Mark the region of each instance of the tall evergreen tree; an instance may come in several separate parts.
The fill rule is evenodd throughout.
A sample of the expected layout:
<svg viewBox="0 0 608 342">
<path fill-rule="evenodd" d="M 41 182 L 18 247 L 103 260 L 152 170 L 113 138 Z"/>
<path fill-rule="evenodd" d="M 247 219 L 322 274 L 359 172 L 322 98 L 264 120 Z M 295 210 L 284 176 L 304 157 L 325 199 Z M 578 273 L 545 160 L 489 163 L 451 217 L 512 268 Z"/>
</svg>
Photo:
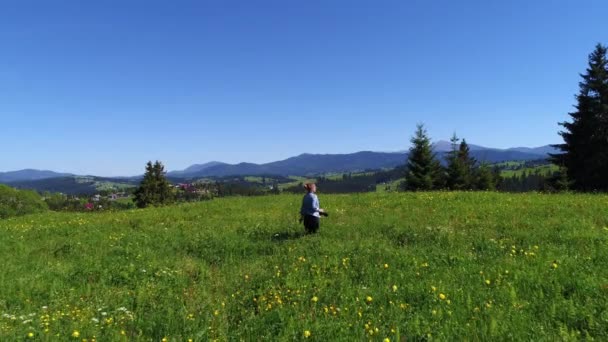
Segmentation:
<svg viewBox="0 0 608 342">
<path fill-rule="evenodd" d="M 153 164 L 150 160 L 146 166 L 146 171 L 140 185 L 135 192 L 135 202 L 137 206 L 141 208 L 149 206 L 155 206 L 170 203 L 173 199 L 173 193 L 170 185 L 165 176 L 164 167 L 161 162 L 157 161 Z"/>
<path fill-rule="evenodd" d="M 464 167 L 464 179 L 465 189 L 474 189 L 474 173 L 477 162 L 470 154 L 470 149 L 465 139 L 462 139 L 461 144 L 460 142 L 458 157 Z"/>
<path fill-rule="evenodd" d="M 581 74 L 582 80 L 579 84 L 579 93 L 576 97 L 577 101 L 576 111 L 569 114 L 573 121 L 560 123 L 565 129 L 559 133 L 564 140 L 563 144 L 553 145 L 560 149 L 562 153 L 551 155 L 551 161 L 565 170 L 568 178 L 572 183 L 573 189 L 585 191 L 596 190 L 608 191 L 608 139 L 608 69 L 607 48 L 599 43 L 589 57 L 589 64 L 585 74 Z"/>
<path fill-rule="evenodd" d="M 442 174 L 442 169 L 440 163 L 438 162 L 432 149 L 431 142 L 423 125 L 418 123 L 416 132 L 411 141 L 413 145 L 410 149 L 407 164 L 406 178 L 405 185 L 405 189 L 414 191 L 421 190 L 431 190 L 440 188 L 443 179 Z"/>
<path fill-rule="evenodd" d="M 463 188 L 462 179 L 465 177 L 464 172 L 464 165 L 460 162 L 459 155 L 459 143 L 460 139 L 454 134 L 450 140 L 452 149 L 446 155 L 447 166 L 446 169 L 446 185 L 448 189 L 453 190 L 460 190 Z"/>
<path fill-rule="evenodd" d="M 452 144 L 452 151 L 448 153 L 447 162 L 448 160 L 447 173 L 447 187 L 451 190 L 470 190 L 474 188 L 474 176 L 473 174 L 476 161 L 470 156 L 470 151 L 465 139 L 462 140 L 458 146 L 459 139 L 454 134 L 451 140 Z"/>
</svg>

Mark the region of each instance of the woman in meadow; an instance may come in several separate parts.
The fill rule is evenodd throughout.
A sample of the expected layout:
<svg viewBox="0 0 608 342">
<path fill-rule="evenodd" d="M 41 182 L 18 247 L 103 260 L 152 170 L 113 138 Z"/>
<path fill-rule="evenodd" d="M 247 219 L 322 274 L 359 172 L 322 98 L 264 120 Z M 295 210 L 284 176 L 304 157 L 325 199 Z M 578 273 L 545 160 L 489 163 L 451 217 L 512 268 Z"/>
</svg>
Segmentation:
<svg viewBox="0 0 608 342">
<path fill-rule="evenodd" d="M 320 208 L 319 200 L 316 194 L 316 185 L 313 183 L 307 183 L 303 186 L 306 189 L 307 193 L 303 198 L 301 209 L 301 221 L 303 220 L 305 229 L 307 233 L 315 233 L 319 229 L 320 217 L 322 215 L 327 216 L 324 210 Z"/>
</svg>

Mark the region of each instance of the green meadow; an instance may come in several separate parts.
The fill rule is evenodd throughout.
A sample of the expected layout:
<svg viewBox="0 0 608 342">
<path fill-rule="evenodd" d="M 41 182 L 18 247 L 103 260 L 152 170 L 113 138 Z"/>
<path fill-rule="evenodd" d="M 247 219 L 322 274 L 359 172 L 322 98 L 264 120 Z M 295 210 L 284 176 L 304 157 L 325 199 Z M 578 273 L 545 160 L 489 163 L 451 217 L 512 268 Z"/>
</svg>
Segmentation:
<svg viewBox="0 0 608 342">
<path fill-rule="evenodd" d="M 101 213 L 45 213 L 0 220 L 0 341 L 210 341 L 304 340 L 317 341 L 504 340 L 608 340 L 608 196 L 585 194 L 519 194 L 449 192 L 377 193 L 342 195 L 319 195 L 321 206 L 329 212 L 317 235 L 305 235 L 297 221 L 301 195 L 223 198 L 176 206 Z"/>
</svg>

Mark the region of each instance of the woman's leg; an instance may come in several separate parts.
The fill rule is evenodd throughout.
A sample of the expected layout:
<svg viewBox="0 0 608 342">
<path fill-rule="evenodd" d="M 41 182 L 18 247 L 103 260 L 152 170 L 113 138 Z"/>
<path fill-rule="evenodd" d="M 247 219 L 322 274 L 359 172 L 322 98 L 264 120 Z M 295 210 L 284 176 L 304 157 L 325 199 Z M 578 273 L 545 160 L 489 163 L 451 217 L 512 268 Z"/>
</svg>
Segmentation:
<svg viewBox="0 0 608 342">
<path fill-rule="evenodd" d="M 310 215 L 306 215 L 304 218 L 304 223 L 306 230 L 307 233 L 314 233 L 318 232 L 320 219 L 318 217 Z"/>
</svg>

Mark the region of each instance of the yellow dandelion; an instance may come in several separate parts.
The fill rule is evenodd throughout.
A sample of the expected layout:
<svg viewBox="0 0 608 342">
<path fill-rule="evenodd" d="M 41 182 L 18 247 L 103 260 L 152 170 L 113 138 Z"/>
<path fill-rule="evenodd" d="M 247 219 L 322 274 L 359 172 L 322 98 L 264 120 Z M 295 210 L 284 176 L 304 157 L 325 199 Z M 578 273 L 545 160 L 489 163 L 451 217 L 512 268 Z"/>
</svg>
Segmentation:
<svg viewBox="0 0 608 342">
<path fill-rule="evenodd" d="M 392 286 L 392 291 L 395 292 L 398 290 L 398 287 L 395 285 Z"/>
<path fill-rule="evenodd" d="M 317 301 L 318 303 L 318 297 L 317 296 L 313 296 L 311 299 L 311 301 L 316 303 Z"/>
<path fill-rule="evenodd" d="M 311 336 L 311 332 L 309 330 L 305 330 L 303 335 L 304 335 L 305 338 L 309 338 Z"/>
<path fill-rule="evenodd" d="M 489 285 L 491 284 L 491 281 L 488 279 L 486 279 L 485 282 L 488 286 Z"/>
<path fill-rule="evenodd" d="M 27 335 L 28 338 L 33 338 L 34 337 L 34 333 L 33 332 L 29 332 Z"/>
<path fill-rule="evenodd" d="M 369 303 L 370 303 L 374 300 L 373 299 L 371 296 L 367 296 L 366 298 L 366 302 Z"/>
<path fill-rule="evenodd" d="M 388 269 L 389 267 L 389 265 L 385 263 L 384 266 L 385 269 Z"/>
<path fill-rule="evenodd" d="M 556 269 L 558 266 L 559 265 L 555 262 L 552 263 L 552 268 Z"/>
<path fill-rule="evenodd" d="M 77 338 L 81 335 L 80 334 L 79 331 L 75 330 L 74 330 L 71 335 L 72 337 Z"/>
<path fill-rule="evenodd" d="M 431 286 L 432 291 L 435 292 L 437 289 L 435 286 Z"/>
<path fill-rule="evenodd" d="M 441 294 L 440 292 L 439 297 L 441 300 L 445 300 L 446 299 L 446 295 L 442 293 Z"/>
<path fill-rule="evenodd" d="M 165 337 L 163 337 L 161 341 L 162 342 L 166 342 L 169 340 Z"/>
</svg>

